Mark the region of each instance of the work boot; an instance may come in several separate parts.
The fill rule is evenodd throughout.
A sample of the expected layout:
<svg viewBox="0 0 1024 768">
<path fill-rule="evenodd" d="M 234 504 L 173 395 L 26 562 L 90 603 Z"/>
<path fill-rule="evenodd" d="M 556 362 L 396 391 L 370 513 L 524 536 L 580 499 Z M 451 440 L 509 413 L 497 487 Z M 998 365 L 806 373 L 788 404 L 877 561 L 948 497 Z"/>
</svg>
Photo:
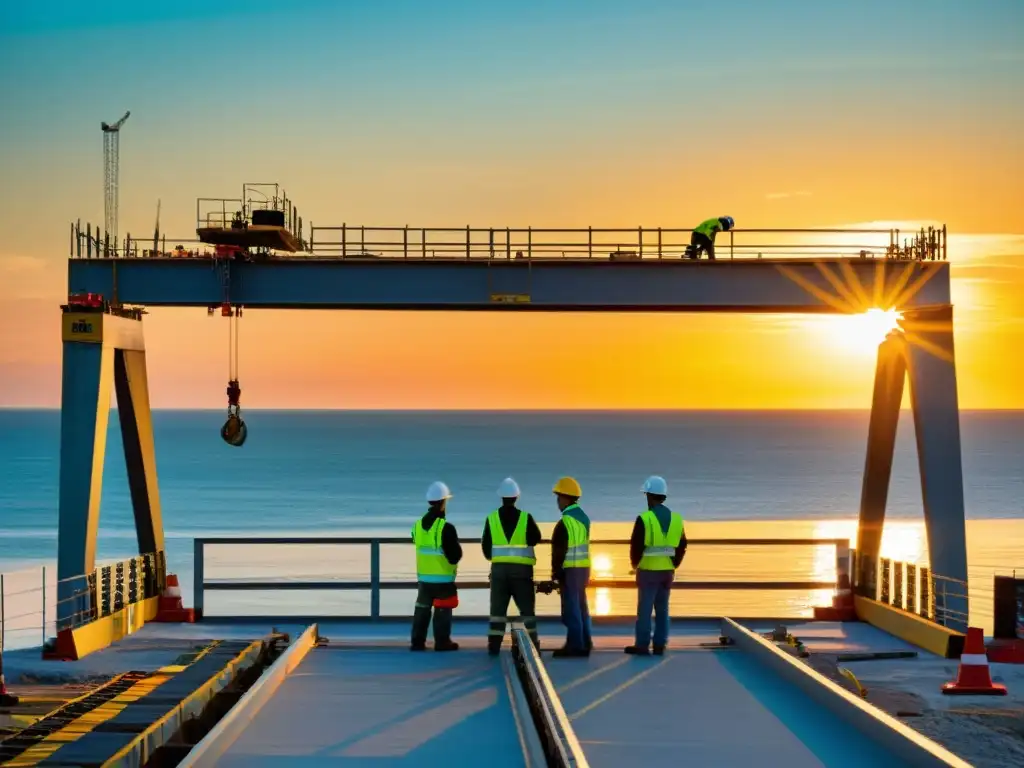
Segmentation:
<svg viewBox="0 0 1024 768">
<path fill-rule="evenodd" d="M 635 645 L 631 645 L 624 648 L 624 653 L 631 655 L 645 656 L 650 655 L 649 649 L 645 647 L 639 647 Z"/>
<path fill-rule="evenodd" d="M 435 642 L 434 650 L 438 652 L 455 651 L 459 649 L 458 643 L 449 640 L 445 642 Z"/>
<path fill-rule="evenodd" d="M 410 651 L 425 651 L 426 647 L 425 643 L 412 643 L 410 646 Z"/>
<path fill-rule="evenodd" d="M 501 646 L 500 644 L 488 644 L 488 654 L 492 656 L 497 656 L 500 654 Z"/>
<path fill-rule="evenodd" d="M 654 655 L 659 656 L 663 656 L 665 652 L 665 646 L 654 645 L 653 650 Z"/>
</svg>

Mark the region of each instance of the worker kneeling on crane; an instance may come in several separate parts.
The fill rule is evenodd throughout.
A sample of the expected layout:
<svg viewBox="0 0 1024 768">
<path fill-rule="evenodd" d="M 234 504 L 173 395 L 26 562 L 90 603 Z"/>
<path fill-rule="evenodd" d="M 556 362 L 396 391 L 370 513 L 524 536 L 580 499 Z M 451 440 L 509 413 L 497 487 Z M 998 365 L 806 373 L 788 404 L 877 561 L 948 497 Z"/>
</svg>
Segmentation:
<svg viewBox="0 0 1024 768">
<path fill-rule="evenodd" d="M 444 482 L 434 482 L 427 491 L 428 512 L 413 525 L 411 533 L 415 547 L 418 589 L 412 626 L 411 651 L 425 651 L 427 632 L 433 618 L 434 651 L 455 651 L 460 646 L 451 640 L 452 613 L 458 602 L 456 582 L 457 566 L 463 554 L 455 527 L 446 521 L 446 505 L 452 494 Z"/>
<path fill-rule="evenodd" d="M 489 514 L 484 526 L 481 542 L 484 557 L 491 562 L 490 581 L 490 612 L 488 638 L 488 650 L 491 655 L 498 655 L 503 642 L 507 620 L 506 615 L 510 600 L 514 599 L 523 622 L 535 646 L 539 649 L 535 608 L 536 598 L 534 583 L 535 547 L 541 542 L 541 531 L 532 515 L 517 508 L 520 490 L 514 479 L 506 478 L 499 486 L 498 495 L 501 499 L 501 507 Z"/>
<path fill-rule="evenodd" d="M 645 482 L 642 489 L 646 496 L 647 510 L 637 517 L 631 537 L 630 558 L 636 573 L 638 593 L 634 644 L 624 649 L 627 654 L 646 655 L 650 654 L 652 609 L 655 615 L 653 650 L 656 655 L 662 655 L 667 645 L 670 619 L 669 600 L 675 572 L 682 562 L 687 546 L 683 520 L 679 513 L 671 511 L 664 503 L 667 497 L 667 483 L 661 476 L 651 476 Z"/>
<path fill-rule="evenodd" d="M 686 249 L 684 256 L 691 259 L 699 259 L 702 252 L 707 254 L 708 259 L 712 260 L 716 259 L 714 245 L 715 237 L 718 231 L 731 231 L 735 225 L 734 219 L 730 216 L 725 216 L 705 220 L 694 229 L 691 236 L 691 243 Z"/>
</svg>

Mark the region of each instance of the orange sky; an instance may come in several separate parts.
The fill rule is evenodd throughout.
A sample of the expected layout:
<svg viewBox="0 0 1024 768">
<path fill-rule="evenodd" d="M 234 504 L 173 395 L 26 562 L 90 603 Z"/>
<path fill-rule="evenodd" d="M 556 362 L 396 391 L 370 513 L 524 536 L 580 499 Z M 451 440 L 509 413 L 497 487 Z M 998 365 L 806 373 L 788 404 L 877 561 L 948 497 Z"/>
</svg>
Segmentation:
<svg viewBox="0 0 1024 768">
<path fill-rule="evenodd" d="M 909 0 L 800 12 L 798 25 L 754 8 L 724 37 L 693 42 L 691 5 L 587 3 L 589 10 L 534 9 L 514 18 L 411 5 L 393 19 L 371 4 L 338 6 L 309 1 L 293 13 L 254 12 L 242 18 L 98 21 L 0 30 L 0 70 L 25 73 L 0 83 L 4 113 L 0 121 L 0 281 L 8 298 L 0 349 L 0 406 L 57 406 L 60 386 L 59 304 L 64 296 L 68 221 L 102 222 L 100 122 L 133 110 L 121 139 L 121 232 L 150 233 L 158 198 L 168 240 L 193 236 L 196 196 L 235 196 L 245 180 L 282 182 L 308 223 L 427 226 L 690 227 L 709 215 L 732 214 L 739 228 L 828 226 L 873 221 L 942 221 L 950 226 L 961 406 L 1024 409 L 1024 237 L 996 233 L 1024 233 L 1024 101 L 1009 96 L 1024 89 L 1020 3 L 978 0 L 977 10 L 922 10 Z M 710 316 L 248 313 L 243 320 L 241 376 L 245 405 L 257 407 L 436 408 L 844 408 L 870 405 L 874 343 L 849 320 Z M 224 407 L 227 323 L 197 310 L 157 310 L 145 320 L 155 406 Z M 272 57 L 251 56 L 273 30 L 280 45 Z M 190 39 L 189 55 L 151 56 L 154 47 L 172 51 L 184 35 Z M 990 5 L 1005 23 L 975 28 Z M 911 19 L 919 34 L 907 38 L 893 18 Z M 274 98 L 252 98 L 256 83 Z"/>
</svg>

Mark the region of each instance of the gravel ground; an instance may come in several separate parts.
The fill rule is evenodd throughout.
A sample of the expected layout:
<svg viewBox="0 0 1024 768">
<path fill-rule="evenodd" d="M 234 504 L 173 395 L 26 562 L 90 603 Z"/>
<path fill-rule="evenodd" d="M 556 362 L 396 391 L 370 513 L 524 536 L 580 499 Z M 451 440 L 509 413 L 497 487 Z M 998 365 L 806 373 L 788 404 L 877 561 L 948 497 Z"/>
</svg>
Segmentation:
<svg viewBox="0 0 1024 768">
<path fill-rule="evenodd" d="M 985 709 L 983 697 L 965 698 L 963 707 L 940 710 L 932 708 L 922 696 L 907 690 L 898 681 L 888 682 L 874 680 L 867 687 L 868 691 L 866 700 L 947 749 L 978 768 L 1005 768 L 1009 766 L 1024 766 L 1024 707 Z M 853 693 L 857 693 L 856 686 L 838 673 L 836 655 L 813 653 L 805 662 L 817 671 Z"/>
</svg>

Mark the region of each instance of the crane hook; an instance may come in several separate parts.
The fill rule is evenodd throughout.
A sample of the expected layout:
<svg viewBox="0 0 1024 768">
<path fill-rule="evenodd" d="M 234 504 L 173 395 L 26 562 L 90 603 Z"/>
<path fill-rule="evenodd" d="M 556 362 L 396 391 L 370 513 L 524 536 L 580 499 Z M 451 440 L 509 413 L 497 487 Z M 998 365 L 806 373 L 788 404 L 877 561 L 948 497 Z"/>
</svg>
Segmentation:
<svg viewBox="0 0 1024 768">
<path fill-rule="evenodd" d="M 221 430 L 222 439 L 231 446 L 240 447 L 245 443 L 247 436 L 247 428 L 244 421 L 241 417 L 239 404 L 241 392 L 238 380 L 230 380 L 227 388 L 228 402 L 228 418 Z"/>
</svg>

